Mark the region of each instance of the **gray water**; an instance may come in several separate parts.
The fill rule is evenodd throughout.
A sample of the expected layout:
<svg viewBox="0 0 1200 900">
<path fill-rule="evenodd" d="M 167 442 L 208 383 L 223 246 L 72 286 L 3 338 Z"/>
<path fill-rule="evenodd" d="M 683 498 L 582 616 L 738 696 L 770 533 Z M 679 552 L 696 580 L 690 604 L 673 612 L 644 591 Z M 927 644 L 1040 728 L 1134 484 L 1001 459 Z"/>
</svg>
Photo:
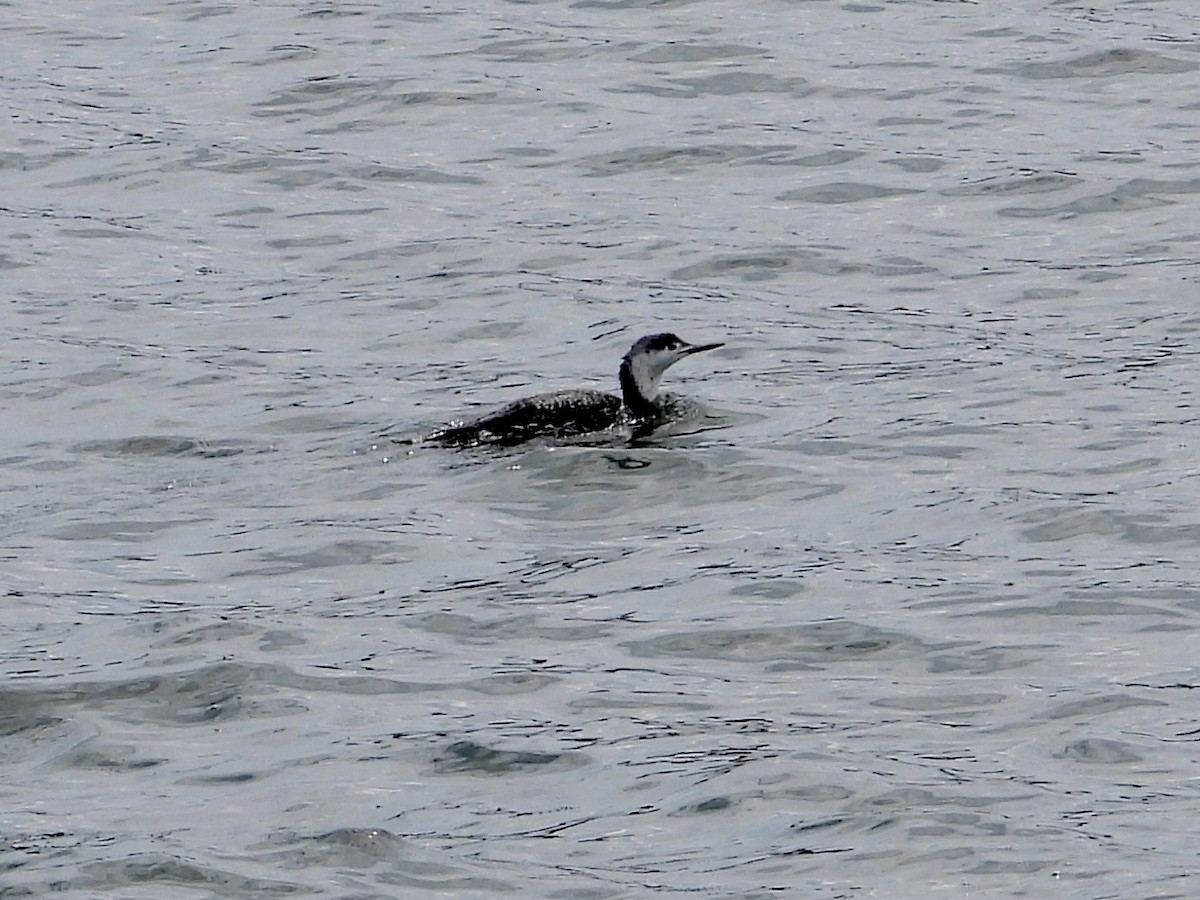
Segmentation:
<svg viewBox="0 0 1200 900">
<path fill-rule="evenodd" d="M 1200 472 L 1194 450 L 1200 188 L 1200 9 L 1190 0 L 1126 2 L 486 2 L 477 10 L 385 4 L 6 4 L 0 197 L 3 339 L 0 897 L 330 897 L 1196 897 L 1196 822 L 1200 806 Z M 662 329 L 727 346 L 680 363 L 665 382 L 693 414 L 652 436 L 457 452 L 396 441 L 538 389 L 615 386 L 616 362 L 637 335 Z"/>
</svg>

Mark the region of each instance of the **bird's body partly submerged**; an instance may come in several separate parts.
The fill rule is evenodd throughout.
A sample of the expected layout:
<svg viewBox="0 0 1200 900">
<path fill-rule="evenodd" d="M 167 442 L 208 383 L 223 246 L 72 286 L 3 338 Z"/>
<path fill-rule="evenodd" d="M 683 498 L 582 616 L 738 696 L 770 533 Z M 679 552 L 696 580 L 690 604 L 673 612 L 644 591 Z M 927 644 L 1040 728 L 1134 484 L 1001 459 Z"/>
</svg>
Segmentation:
<svg viewBox="0 0 1200 900">
<path fill-rule="evenodd" d="M 471 446 L 485 443 L 514 444 L 539 436 L 567 437 L 599 431 L 621 424 L 634 424 L 652 421 L 662 413 L 657 401 L 658 386 L 667 368 L 688 355 L 720 347 L 721 343 L 692 345 L 669 332 L 639 338 L 622 359 L 619 374 L 621 396 L 593 390 L 571 390 L 540 394 L 520 399 L 470 422 L 445 428 L 430 434 L 428 440 L 448 446 Z"/>
</svg>

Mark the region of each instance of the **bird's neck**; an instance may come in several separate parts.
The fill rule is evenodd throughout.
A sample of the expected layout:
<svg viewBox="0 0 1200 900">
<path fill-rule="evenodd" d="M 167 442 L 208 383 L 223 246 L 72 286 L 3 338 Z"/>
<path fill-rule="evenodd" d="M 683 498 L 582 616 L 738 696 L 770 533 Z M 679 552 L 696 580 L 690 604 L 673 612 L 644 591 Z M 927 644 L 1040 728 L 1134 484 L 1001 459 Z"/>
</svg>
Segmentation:
<svg viewBox="0 0 1200 900">
<path fill-rule="evenodd" d="M 657 407 L 654 402 L 654 392 L 647 393 L 642 389 L 629 361 L 625 359 L 620 366 L 619 379 L 624 404 L 636 418 L 646 418 L 651 417 L 657 413 Z"/>
</svg>

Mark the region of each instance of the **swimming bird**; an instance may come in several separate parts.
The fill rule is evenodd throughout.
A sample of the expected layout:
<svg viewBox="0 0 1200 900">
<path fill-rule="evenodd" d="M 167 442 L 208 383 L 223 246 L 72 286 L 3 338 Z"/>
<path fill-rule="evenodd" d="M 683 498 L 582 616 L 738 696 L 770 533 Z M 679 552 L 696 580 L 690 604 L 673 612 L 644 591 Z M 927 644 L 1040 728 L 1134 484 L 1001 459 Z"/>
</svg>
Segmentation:
<svg viewBox="0 0 1200 900">
<path fill-rule="evenodd" d="M 447 446 L 472 446 L 483 443 L 514 444 L 539 436 L 565 437 L 603 430 L 617 424 L 641 424 L 653 422 L 663 414 L 658 398 L 658 387 L 666 370 L 685 357 L 720 347 L 723 343 L 690 344 L 670 332 L 644 336 L 636 341 L 622 359 L 618 374 L 621 396 L 585 389 L 544 393 L 520 399 L 470 422 L 441 429 L 428 436 L 427 440 Z"/>
</svg>

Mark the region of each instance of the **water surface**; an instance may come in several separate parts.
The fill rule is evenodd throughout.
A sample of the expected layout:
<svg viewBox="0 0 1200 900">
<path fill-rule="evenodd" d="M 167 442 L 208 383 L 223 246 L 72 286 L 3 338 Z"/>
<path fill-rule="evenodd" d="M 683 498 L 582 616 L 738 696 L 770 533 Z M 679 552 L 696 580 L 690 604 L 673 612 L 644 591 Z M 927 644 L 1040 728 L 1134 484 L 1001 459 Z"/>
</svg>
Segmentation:
<svg viewBox="0 0 1200 900">
<path fill-rule="evenodd" d="M 450 9 L 349 5 L 10 6 L 4 62 L 10 120 L 0 157 L 4 307 L 3 718 L 5 894 L 13 896 L 540 896 L 1192 896 L 1195 878 L 1198 499 L 1192 439 L 1200 185 L 1200 20 L 1187 4 L 1149 0 L 1103 10 L 1071 4 L 581 2 Z M 652 437 L 453 452 L 392 442 L 535 390 L 614 386 L 618 359 L 639 334 L 664 330 L 727 345 L 672 369 L 667 384 L 697 415 Z"/>
</svg>

